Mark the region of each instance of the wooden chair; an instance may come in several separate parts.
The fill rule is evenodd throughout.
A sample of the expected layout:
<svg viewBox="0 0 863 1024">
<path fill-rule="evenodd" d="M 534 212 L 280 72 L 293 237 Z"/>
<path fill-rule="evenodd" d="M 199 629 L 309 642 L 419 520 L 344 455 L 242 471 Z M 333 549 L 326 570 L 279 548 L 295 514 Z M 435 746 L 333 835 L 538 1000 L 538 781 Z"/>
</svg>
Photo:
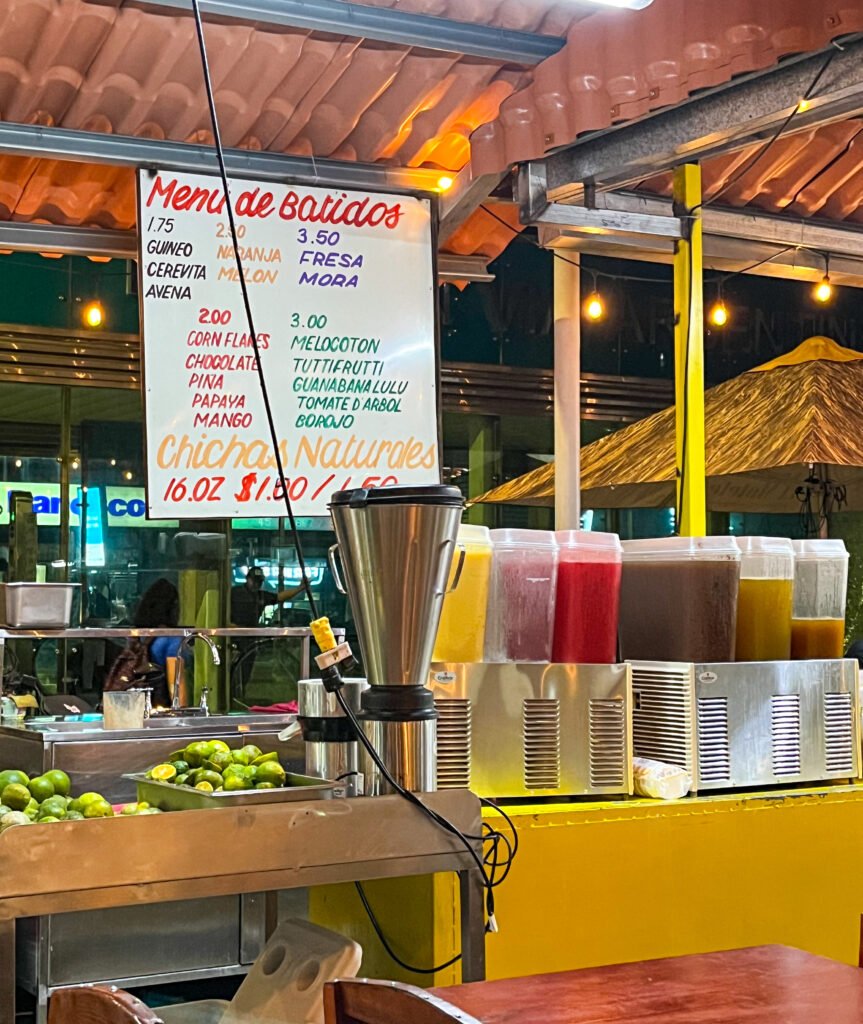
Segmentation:
<svg viewBox="0 0 863 1024">
<path fill-rule="evenodd" d="M 48 1024 L 162 1024 L 160 1015 L 135 997 L 122 990 L 106 986 L 88 986 L 83 987 L 60 989 L 54 993 L 49 1002 Z"/>
<path fill-rule="evenodd" d="M 395 982 L 357 979 L 327 983 L 324 990 L 325 1024 L 482 1024 L 476 1018 L 418 988 Z"/>
</svg>

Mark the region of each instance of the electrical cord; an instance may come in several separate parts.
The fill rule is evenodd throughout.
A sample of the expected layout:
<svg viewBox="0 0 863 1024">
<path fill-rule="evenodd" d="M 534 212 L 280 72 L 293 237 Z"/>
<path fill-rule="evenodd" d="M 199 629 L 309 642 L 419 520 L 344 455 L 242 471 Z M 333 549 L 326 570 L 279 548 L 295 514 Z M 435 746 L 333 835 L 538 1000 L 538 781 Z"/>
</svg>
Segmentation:
<svg viewBox="0 0 863 1024">
<path fill-rule="evenodd" d="M 263 368 L 257 334 L 255 329 L 249 293 L 238 245 L 238 239 L 214 95 L 207 53 L 199 0 L 192 0 L 192 5 L 201 60 L 205 88 L 214 138 L 214 142 L 225 199 L 225 206 L 245 312 L 247 318 L 261 392 L 271 439 L 280 485 L 286 509 L 305 592 L 309 602 L 312 620 L 318 619 L 318 610 L 308 574 L 282 462 L 281 451 Z"/>
<path fill-rule="evenodd" d="M 397 782 L 364 732 L 352 709 L 341 692 L 341 678 L 337 664 L 332 664 L 325 672 L 325 685 L 334 693 L 359 740 L 387 782 L 395 792 L 422 811 L 429 819 L 457 839 L 464 846 L 480 873 L 486 893 L 487 931 L 498 931 L 494 911 L 494 888 L 502 882 L 508 873 L 517 844 L 517 835 L 513 843 L 485 823 L 481 836 L 466 835 L 443 816 L 428 807 L 415 795 Z M 254 324 L 251 304 L 240 255 L 236 228 L 207 53 L 199 0 L 192 0 L 192 5 L 219 170 L 224 191 L 227 217 L 244 306 L 257 367 L 259 385 L 267 417 L 271 440 L 293 540 L 313 619 L 318 620 L 318 611 L 306 569 L 301 540 L 285 480 L 280 448 Z M 383 941 L 383 935 L 366 899 L 364 903 L 374 928 Z M 474 844 L 492 843 L 489 856 L 477 852 Z M 498 855 L 501 844 L 507 848 L 508 857 L 502 862 Z M 384 942 L 387 952 L 403 966 L 408 966 L 394 956 L 388 943 Z M 503 875 L 497 876 L 503 863 Z"/>
</svg>

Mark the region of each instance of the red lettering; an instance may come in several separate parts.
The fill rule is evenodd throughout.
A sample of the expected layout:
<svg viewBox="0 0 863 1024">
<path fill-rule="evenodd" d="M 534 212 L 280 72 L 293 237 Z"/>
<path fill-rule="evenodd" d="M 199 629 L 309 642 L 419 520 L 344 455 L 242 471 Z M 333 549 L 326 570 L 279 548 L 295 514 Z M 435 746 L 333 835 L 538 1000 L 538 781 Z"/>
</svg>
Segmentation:
<svg viewBox="0 0 863 1024">
<path fill-rule="evenodd" d="M 391 206 L 380 200 L 369 207 L 370 199 L 354 200 L 344 204 L 347 195 L 343 193 L 337 198 L 327 195 L 321 201 L 309 194 L 301 196 L 291 189 L 284 197 L 279 209 L 279 216 L 286 221 L 298 220 L 304 223 L 318 223 L 359 227 L 384 225 L 391 230 L 397 227 L 403 212 L 401 203 L 397 202 Z"/>
</svg>

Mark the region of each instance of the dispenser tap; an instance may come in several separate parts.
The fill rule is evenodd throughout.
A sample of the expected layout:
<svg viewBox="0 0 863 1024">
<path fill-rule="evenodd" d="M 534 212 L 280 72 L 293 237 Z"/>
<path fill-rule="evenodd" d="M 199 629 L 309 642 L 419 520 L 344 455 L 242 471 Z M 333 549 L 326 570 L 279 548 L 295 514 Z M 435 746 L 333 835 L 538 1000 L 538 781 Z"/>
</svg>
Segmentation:
<svg viewBox="0 0 863 1024">
<path fill-rule="evenodd" d="M 176 656 L 177 660 L 174 687 L 171 707 L 174 712 L 179 711 L 182 706 L 181 700 L 184 683 L 184 655 L 191 647 L 195 640 L 199 639 L 205 642 L 210 650 L 214 665 L 219 666 L 221 661 L 218 649 L 211 637 L 204 633 L 192 631 L 185 634 L 181 641 Z M 202 707 L 206 707 L 203 695 L 202 696 Z"/>
<path fill-rule="evenodd" d="M 208 697 L 209 691 L 209 687 L 203 687 L 199 707 L 205 717 L 209 717 Z"/>
</svg>

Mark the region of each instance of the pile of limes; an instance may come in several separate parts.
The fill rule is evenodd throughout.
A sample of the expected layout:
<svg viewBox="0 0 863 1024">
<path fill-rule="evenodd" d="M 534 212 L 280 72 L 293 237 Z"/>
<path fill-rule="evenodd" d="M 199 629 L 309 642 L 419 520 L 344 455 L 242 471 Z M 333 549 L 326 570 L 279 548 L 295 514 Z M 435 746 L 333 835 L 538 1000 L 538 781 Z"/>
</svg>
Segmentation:
<svg viewBox="0 0 863 1024">
<path fill-rule="evenodd" d="M 14 825 L 112 817 L 114 813 L 112 805 L 98 792 L 86 792 L 74 798 L 71 794 L 71 784 L 68 774 L 58 769 L 52 769 L 40 775 L 29 776 L 25 772 L 15 769 L 0 770 L 0 832 Z M 161 813 L 145 804 L 138 804 L 134 812 L 124 809 L 124 813 Z"/>
<path fill-rule="evenodd" d="M 285 786 L 286 774 L 275 752 L 265 754 L 253 743 L 233 750 L 222 740 L 193 741 L 183 749 L 170 755 L 168 760 L 152 767 L 147 773 L 147 778 L 176 785 L 191 787 L 204 792 L 236 792 L 253 789 L 259 790 L 279 788 Z"/>
</svg>

